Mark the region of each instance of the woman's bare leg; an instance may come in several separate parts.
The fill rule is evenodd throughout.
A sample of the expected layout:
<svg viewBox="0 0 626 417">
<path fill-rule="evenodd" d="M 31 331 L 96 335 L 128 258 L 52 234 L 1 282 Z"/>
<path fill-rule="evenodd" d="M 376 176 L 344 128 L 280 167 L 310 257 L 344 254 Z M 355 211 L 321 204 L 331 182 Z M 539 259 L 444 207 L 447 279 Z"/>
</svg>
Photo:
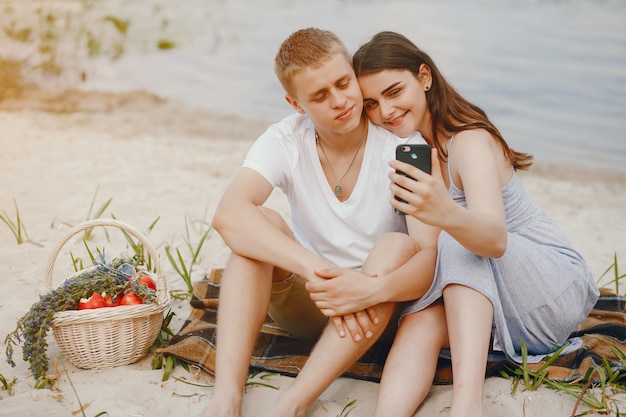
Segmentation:
<svg viewBox="0 0 626 417">
<path fill-rule="evenodd" d="M 453 375 L 453 396 L 450 417 L 483 417 L 482 398 L 488 353 L 491 335 L 493 316 L 493 307 L 490 301 L 482 294 L 468 287 L 460 285 L 449 285 L 444 290 L 444 305 L 450 343 Z"/>
<path fill-rule="evenodd" d="M 445 315 L 442 303 L 436 303 L 424 310 L 405 316 L 402 320 L 383 370 L 376 408 L 375 417 L 410 417 L 426 397 L 432 385 L 437 367 L 438 357 L 441 348 L 447 346 L 447 337 Z"/>
</svg>

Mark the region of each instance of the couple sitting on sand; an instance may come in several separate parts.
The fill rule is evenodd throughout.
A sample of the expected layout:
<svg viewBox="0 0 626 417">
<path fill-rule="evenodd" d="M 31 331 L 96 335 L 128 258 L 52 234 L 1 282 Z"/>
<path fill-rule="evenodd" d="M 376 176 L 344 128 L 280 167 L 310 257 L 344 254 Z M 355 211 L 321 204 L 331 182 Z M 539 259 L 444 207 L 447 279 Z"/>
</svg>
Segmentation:
<svg viewBox="0 0 626 417">
<path fill-rule="evenodd" d="M 286 92 L 285 98 L 297 113 L 269 127 L 252 146 L 239 173 L 224 193 L 212 223 L 232 252 L 221 283 L 214 394 L 204 417 L 240 416 L 249 361 L 259 330 L 268 312 L 275 322 L 295 336 L 317 340 L 309 359 L 291 386 L 279 398 L 267 416 L 302 416 L 324 390 L 380 338 L 393 344 L 383 370 L 375 416 L 411 416 L 429 392 L 441 348 L 450 348 L 454 378 L 450 416 L 482 416 L 482 392 L 488 352 L 493 349 L 519 360 L 522 341 L 532 355 L 546 354 L 563 343 L 592 308 L 599 293 L 584 260 L 571 246 L 564 234 L 528 197 L 514 171 L 530 167 L 532 156 L 511 149 L 481 109 L 469 102 L 448 84 L 428 55 L 403 36 L 389 31 L 377 34 L 351 57 L 343 43 L 332 32 L 311 28 L 295 31 L 281 45 L 275 60 L 275 72 Z M 394 158 L 396 145 L 425 142 L 432 148 L 432 176 Z M 264 206 L 274 187 L 279 187 L 288 197 L 292 214 L 291 226 L 275 211 Z"/>
</svg>

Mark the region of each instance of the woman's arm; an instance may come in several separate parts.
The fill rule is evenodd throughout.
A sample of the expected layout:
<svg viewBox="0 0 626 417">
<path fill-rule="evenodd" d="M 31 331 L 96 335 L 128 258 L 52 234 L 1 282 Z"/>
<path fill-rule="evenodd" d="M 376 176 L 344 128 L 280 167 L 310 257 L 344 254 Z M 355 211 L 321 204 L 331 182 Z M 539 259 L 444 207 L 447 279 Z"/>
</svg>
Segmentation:
<svg viewBox="0 0 626 417">
<path fill-rule="evenodd" d="M 452 181 L 465 192 L 467 208 L 458 205 L 449 195 L 443 177 L 447 172 L 442 172 L 439 160 L 436 156 L 436 150 L 433 150 L 433 176 L 429 175 L 409 165 L 396 161 L 391 162 L 392 168 L 401 170 L 418 181 L 391 172 L 390 176 L 392 183 L 392 191 L 408 203 L 392 201 L 393 206 L 426 223 L 443 229 L 470 251 L 480 256 L 491 257 L 501 257 L 506 248 L 507 236 L 504 209 L 501 194 L 501 184 L 507 182 L 512 168 L 507 167 L 501 151 L 488 133 L 482 130 L 473 130 L 458 133 L 450 150 L 452 173 Z"/>
</svg>

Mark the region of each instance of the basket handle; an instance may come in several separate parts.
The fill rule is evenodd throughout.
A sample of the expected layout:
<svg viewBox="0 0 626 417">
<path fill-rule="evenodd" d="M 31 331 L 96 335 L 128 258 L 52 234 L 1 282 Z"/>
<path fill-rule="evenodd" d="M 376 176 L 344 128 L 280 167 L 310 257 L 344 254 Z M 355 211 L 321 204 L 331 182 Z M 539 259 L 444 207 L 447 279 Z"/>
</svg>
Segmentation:
<svg viewBox="0 0 626 417">
<path fill-rule="evenodd" d="M 159 257 L 152 245 L 143 234 L 133 227 L 123 222 L 113 219 L 93 219 L 81 223 L 71 228 L 59 241 L 49 256 L 46 272 L 45 283 L 45 287 L 49 292 L 52 288 L 52 275 L 56 259 L 62 248 L 72 237 L 81 232 L 88 229 L 99 226 L 109 226 L 118 228 L 127 232 L 141 242 L 148 252 L 155 265 L 157 277 L 157 291 L 166 290 L 167 285 L 163 273 Z"/>
</svg>

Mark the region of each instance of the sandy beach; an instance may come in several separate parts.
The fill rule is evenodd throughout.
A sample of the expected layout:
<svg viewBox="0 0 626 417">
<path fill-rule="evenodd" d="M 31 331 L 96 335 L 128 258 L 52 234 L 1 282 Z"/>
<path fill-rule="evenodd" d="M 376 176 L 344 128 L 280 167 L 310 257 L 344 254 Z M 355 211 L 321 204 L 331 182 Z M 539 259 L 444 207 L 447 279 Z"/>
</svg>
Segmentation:
<svg viewBox="0 0 626 417">
<path fill-rule="evenodd" d="M 211 388 L 184 384 L 173 377 L 210 386 L 212 377 L 193 368 L 190 373 L 178 366 L 169 380 L 162 383 L 163 370 L 151 370 L 151 353 L 133 365 L 99 370 L 79 370 L 65 359 L 51 336 L 48 352 L 51 361 L 57 359 L 60 373 L 55 390 L 34 390 L 34 381 L 18 351 L 15 369 L 5 363 L 4 337 L 44 290 L 45 267 L 51 250 L 68 228 L 87 219 L 93 197 L 95 210 L 110 198 L 111 203 L 102 217 L 114 217 L 144 231 L 158 218 L 155 227 L 146 235 L 161 256 L 169 289 L 185 289 L 185 283 L 178 277 L 165 257 L 164 246 L 179 247 L 185 254 L 186 218 L 195 224 L 209 220 L 223 191 L 238 169 L 252 140 L 267 127 L 268 122 L 242 119 L 199 110 L 143 92 L 121 94 L 83 93 L 76 91 L 45 91 L 32 89 L 19 98 L 0 101 L 0 164 L 3 174 L 0 178 L 0 211 L 14 220 L 16 206 L 31 243 L 18 244 L 8 228 L 0 223 L 0 282 L 3 296 L 0 300 L 2 347 L 0 373 L 9 381 L 15 380 L 11 394 L 0 388 L 0 416 L 57 416 L 80 415 L 78 397 L 85 406 L 85 416 L 93 416 L 105 410 L 109 416 L 198 416 L 211 399 Z M 615 252 L 619 261 L 626 262 L 623 215 L 626 204 L 626 172 L 577 169 L 573 166 L 538 165 L 522 176 L 523 182 L 538 204 L 559 222 L 588 261 L 596 278 L 611 264 Z M 488 378 L 484 388 L 485 417 L 571 416 L 577 399 L 544 387 L 528 393 L 520 387 L 513 395 L 511 381 L 501 378 Z M 378 384 L 340 378 L 323 395 L 310 411 L 311 417 L 338 416 L 345 405 L 356 399 L 351 416 L 372 416 Z M 272 402 L 292 381 L 290 377 L 273 376 L 263 381 L 278 389 L 256 386 L 247 387 L 244 403 L 244 416 L 262 416 Z M 224 267 L 229 252 L 217 233 L 211 232 L 193 272 L 193 280 L 199 280 L 214 268 Z M 451 386 L 436 386 L 415 416 L 447 416 L 451 394 Z M 56 263 L 53 283 L 58 286 L 73 270 L 70 255 L 86 257 L 80 239 L 74 239 L 62 251 Z M 103 231 L 95 230 L 92 246 L 105 247 L 110 251 L 125 251 L 123 236 L 110 231 L 110 242 Z M 172 311 L 176 314 L 170 327 L 177 332 L 191 310 L 188 301 L 172 300 Z M 282 195 L 276 193 L 269 203 L 287 216 L 290 211 Z M 626 408 L 626 394 L 610 393 L 621 410 Z M 192 229 L 189 236 L 194 243 L 198 237 Z M 70 380 L 77 389 L 78 399 L 72 390 Z M 580 404 L 578 414 L 589 408 Z"/>
</svg>

